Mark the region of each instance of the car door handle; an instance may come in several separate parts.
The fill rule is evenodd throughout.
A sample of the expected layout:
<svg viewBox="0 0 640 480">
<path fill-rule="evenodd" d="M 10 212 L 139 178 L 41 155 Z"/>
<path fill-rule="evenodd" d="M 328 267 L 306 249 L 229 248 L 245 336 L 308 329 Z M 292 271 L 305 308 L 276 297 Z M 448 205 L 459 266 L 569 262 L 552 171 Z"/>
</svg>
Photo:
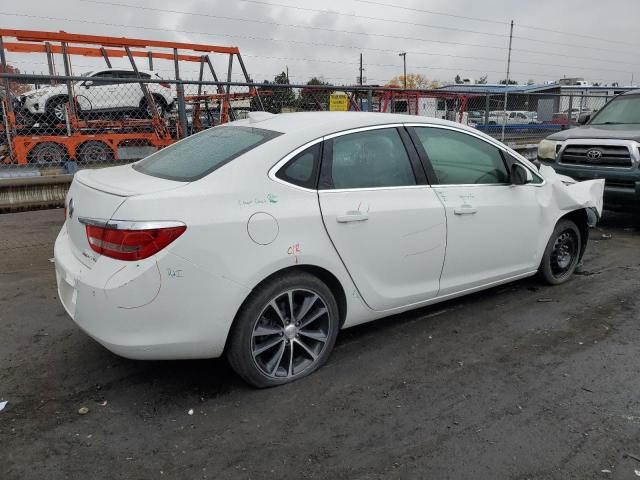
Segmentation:
<svg viewBox="0 0 640 480">
<path fill-rule="evenodd" d="M 335 220 L 339 223 L 360 222 L 368 220 L 368 215 L 364 213 L 356 212 L 347 212 L 346 214 L 337 216 Z"/>
<path fill-rule="evenodd" d="M 473 207 L 462 207 L 458 208 L 455 208 L 453 212 L 457 215 L 461 215 L 476 214 L 477 212 L 477 208 Z"/>
</svg>

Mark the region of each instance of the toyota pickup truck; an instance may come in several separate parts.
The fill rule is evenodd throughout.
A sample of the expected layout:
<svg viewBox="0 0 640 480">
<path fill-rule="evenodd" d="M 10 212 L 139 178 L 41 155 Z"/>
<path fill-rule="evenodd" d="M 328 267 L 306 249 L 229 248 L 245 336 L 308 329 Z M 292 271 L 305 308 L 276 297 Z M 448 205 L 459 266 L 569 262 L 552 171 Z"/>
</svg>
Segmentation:
<svg viewBox="0 0 640 480">
<path fill-rule="evenodd" d="M 537 157 L 540 163 L 552 166 L 557 172 L 578 180 L 597 179 L 605 179 L 604 203 L 607 208 L 640 209 L 640 90 L 632 90 L 614 98 L 596 113 L 588 113 L 580 116 L 578 127 L 554 133 L 539 143 Z"/>
</svg>

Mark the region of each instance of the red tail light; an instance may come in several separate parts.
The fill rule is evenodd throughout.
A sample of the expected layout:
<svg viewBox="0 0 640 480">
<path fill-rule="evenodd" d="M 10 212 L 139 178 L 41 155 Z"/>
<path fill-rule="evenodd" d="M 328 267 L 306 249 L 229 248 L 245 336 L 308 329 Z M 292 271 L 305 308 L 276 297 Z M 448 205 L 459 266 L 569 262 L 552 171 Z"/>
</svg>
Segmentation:
<svg viewBox="0 0 640 480">
<path fill-rule="evenodd" d="M 132 261 L 148 258 L 161 250 L 178 238 L 186 229 L 185 225 L 167 227 L 130 230 L 91 225 L 86 225 L 86 230 L 88 241 L 93 251 L 105 256 L 121 260 Z"/>
<path fill-rule="evenodd" d="M 159 86 L 160 85 L 166 88 L 171 88 L 169 83 L 161 82 L 159 82 Z"/>
</svg>

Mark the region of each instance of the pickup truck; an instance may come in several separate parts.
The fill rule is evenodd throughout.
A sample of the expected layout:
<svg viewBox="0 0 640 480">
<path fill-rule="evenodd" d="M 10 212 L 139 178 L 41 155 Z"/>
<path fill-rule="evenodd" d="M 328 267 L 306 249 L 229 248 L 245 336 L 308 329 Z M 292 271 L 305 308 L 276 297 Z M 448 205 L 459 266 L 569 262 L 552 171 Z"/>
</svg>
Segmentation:
<svg viewBox="0 0 640 480">
<path fill-rule="evenodd" d="M 640 209 L 640 90 L 632 90 L 615 97 L 596 113 L 582 114 L 578 120 L 580 126 L 554 133 L 542 140 L 538 146 L 537 157 L 540 163 L 552 166 L 557 172 L 578 180 L 605 179 L 604 203 L 606 208 Z"/>
</svg>

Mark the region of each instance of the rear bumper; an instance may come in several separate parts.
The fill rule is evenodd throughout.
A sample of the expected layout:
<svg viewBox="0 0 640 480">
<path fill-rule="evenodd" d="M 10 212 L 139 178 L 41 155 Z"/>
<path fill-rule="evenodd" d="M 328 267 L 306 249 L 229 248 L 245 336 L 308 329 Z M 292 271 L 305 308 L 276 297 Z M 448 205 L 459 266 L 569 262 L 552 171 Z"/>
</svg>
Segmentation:
<svg viewBox="0 0 640 480">
<path fill-rule="evenodd" d="M 230 327 L 236 312 L 249 291 L 233 283 L 204 271 L 187 261 L 167 251 L 139 262 L 123 262 L 100 256 L 91 269 L 82 264 L 73 254 L 69 237 L 64 226 L 55 243 L 54 254 L 59 298 L 68 314 L 83 331 L 114 353 L 128 358 L 157 360 L 166 359 L 210 358 L 222 355 Z"/>
<path fill-rule="evenodd" d="M 598 179 L 605 179 L 604 200 L 605 207 L 616 206 L 614 205 L 640 207 L 640 170 L 636 168 L 632 170 L 619 170 L 591 167 L 573 166 L 544 162 L 546 165 L 550 165 L 557 173 L 565 175 L 580 181 Z"/>
</svg>

